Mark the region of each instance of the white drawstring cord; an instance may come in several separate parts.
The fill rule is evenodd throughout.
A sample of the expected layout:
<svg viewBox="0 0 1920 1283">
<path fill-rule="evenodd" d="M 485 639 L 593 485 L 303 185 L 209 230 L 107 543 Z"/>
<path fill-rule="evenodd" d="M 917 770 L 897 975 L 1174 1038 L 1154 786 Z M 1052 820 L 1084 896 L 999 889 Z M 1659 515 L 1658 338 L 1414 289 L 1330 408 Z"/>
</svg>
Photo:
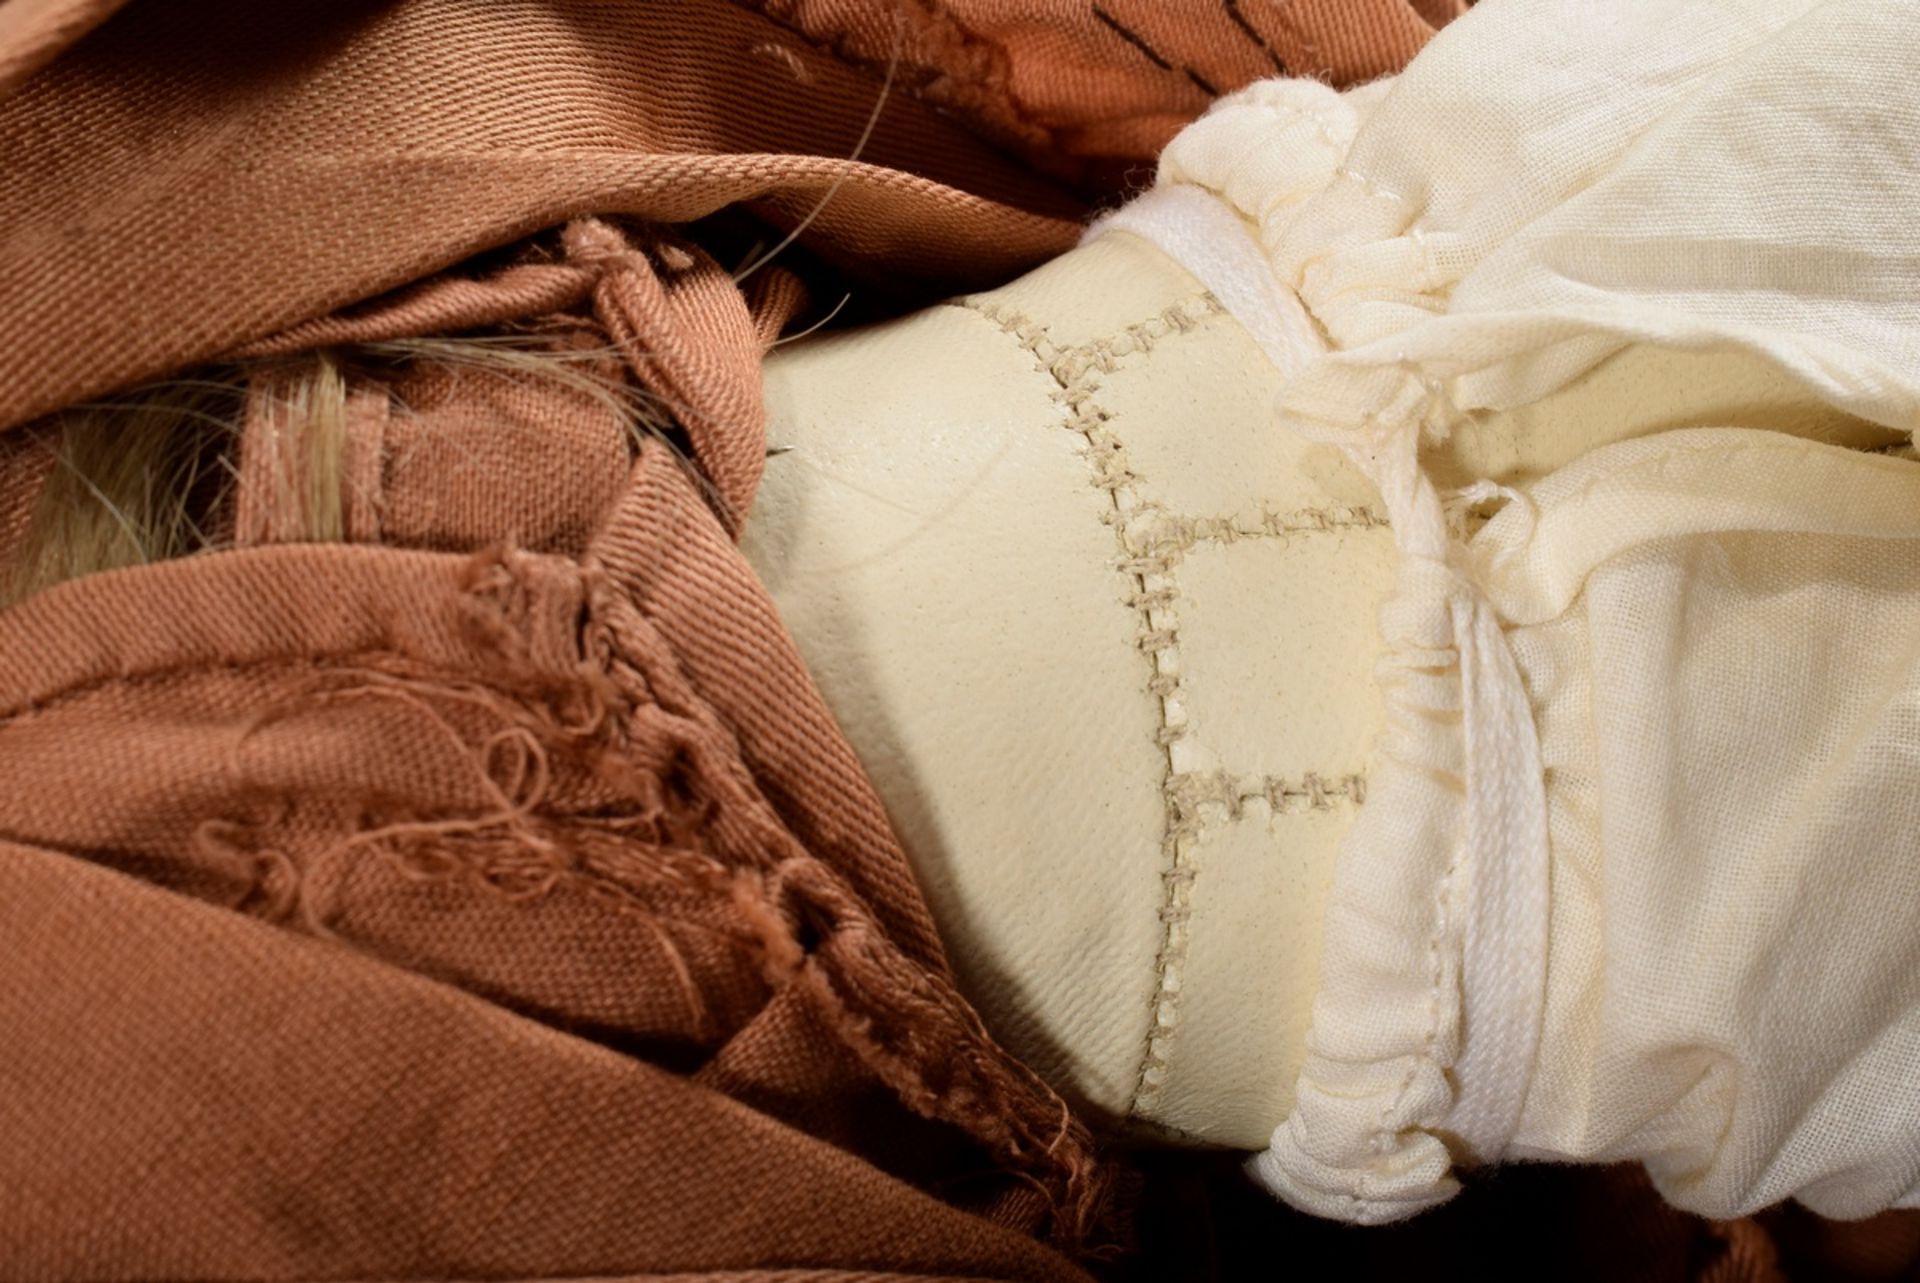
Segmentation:
<svg viewBox="0 0 1920 1283">
<path fill-rule="evenodd" d="M 1548 909 L 1547 823 L 1542 763 L 1530 700 L 1498 619 L 1449 537 L 1441 497 L 1418 463 L 1421 427 L 1446 409 L 1442 389 L 1428 381 L 1424 399 L 1386 424 L 1366 418 L 1348 428 L 1314 435 L 1341 445 L 1378 487 L 1404 559 L 1403 589 L 1443 595 L 1458 659 L 1465 762 L 1464 864 L 1470 888 L 1463 932 L 1461 973 L 1463 1042 L 1451 1070 L 1455 1101 L 1443 1124 L 1476 1161 L 1493 1161 L 1508 1148 L 1517 1130 L 1538 1047 L 1544 1000 Z M 1238 214 L 1217 198 L 1194 186 L 1157 189 L 1090 227 L 1087 239 L 1118 229 L 1150 241 L 1193 273 L 1289 379 L 1327 351 L 1317 329 L 1296 295 L 1279 280 Z M 1509 492 L 1484 482 L 1464 493 L 1469 503 Z"/>
</svg>

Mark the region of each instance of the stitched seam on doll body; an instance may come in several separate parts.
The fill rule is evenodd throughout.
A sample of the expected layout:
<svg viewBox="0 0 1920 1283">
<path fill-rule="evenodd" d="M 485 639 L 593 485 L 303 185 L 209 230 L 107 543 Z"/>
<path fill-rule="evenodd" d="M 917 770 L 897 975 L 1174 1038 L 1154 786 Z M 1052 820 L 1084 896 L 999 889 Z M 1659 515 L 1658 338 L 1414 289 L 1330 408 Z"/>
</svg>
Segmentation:
<svg viewBox="0 0 1920 1283">
<path fill-rule="evenodd" d="M 1101 518 L 1114 528 L 1120 554 L 1112 564 L 1134 582 L 1125 602 L 1138 612 L 1141 627 L 1133 642 L 1152 664 L 1146 691 L 1158 701 L 1155 741 L 1168 755 L 1162 782 L 1162 895 L 1158 916 L 1164 931 L 1155 961 L 1155 984 L 1140 1063 L 1123 1117 L 1144 1123 L 1167 1080 L 1182 987 L 1195 870 L 1193 845 L 1206 829 L 1198 806 L 1212 801 L 1236 819 L 1248 801 L 1264 799 L 1276 815 L 1359 805 L 1364 800 L 1364 778 L 1312 773 L 1296 778 L 1174 771 L 1172 749 L 1188 732 L 1179 650 L 1177 567 L 1195 546 L 1376 529 L 1386 525 L 1385 515 L 1368 507 L 1339 505 L 1246 515 L 1195 517 L 1173 511 L 1143 492 L 1147 479 L 1135 471 L 1107 411 L 1096 402 L 1099 374 L 1115 371 L 1123 360 L 1145 356 L 1160 340 L 1193 330 L 1225 309 L 1208 293 L 1173 304 L 1154 317 L 1075 346 L 1057 345 L 1041 322 L 983 299 L 961 299 L 947 305 L 973 312 L 1015 339 L 1058 386 L 1050 395 L 1065 411 L 1064 427 L 1083 438 L 1092 487 L 1109 495 L 1113 505 Z"/>
<path fill-rule="evenodd" d="M 1344 805 L 1356 807 L 1365 801 L 1366 779 L 1360 772 L 1334 777 L 1311 772 L 1295 777 L 1267 775 L 1240 775 L 1223 770 L 1178 773 L 1169 777 L 1166 792 L 1169 801 L 1180 814 L 1197 818 L 1203 806 L 1222 806 L 1229 821 L 1240 820 L 1248 803 L 1264 802 L 1275 816 L 1313 811 L 1330 811 Z"/>
<path fill-rule="evenodd" d="M 1121 564 L 1126 569 L 1169 569 L 1183 559 L 1185 553 L 1200 545 L 1224 546 L 1250 540 L 1274 539 L 1285 540 L 1296 536 L 1380 529 L 1388 525 L 1384 515 L 1369 507 L 1334 505 L 1280 513 L 1263 508 L 1257 518 L 1235 514 L 1222 517 L 1193 517 L 1152 507 L 1126 526 L 1123 535 L 1131 558 Z"/>
<path fill-rule="evenodd" d="M 1155 741 L 1167 755 L 1162 790 L 1173 777 L 1171 747 L 1188 729 L 1180 711 L 1177 619 L 1172 611 L 1179 594 L 1172 573 L 1181 552 L 1143 550 L 1129 538 L 1128 529 L 1137 519 L 1163 510 L 1139 493 L 1143 478 L 1133 470 L 1120 438 L 1107 425 L 1110 415 L 1094 402 L 1098 374 L 1114 370 L 1121 359 L 1147 353 L 1159 339 L 1190 329 L 1221 308 L 1208 294 L 1170 305 L 1156 317 L 1073 348 L 1054 344 L 1044 326 L 1020 313 L 978 300 L 960 300 L 953 305 L 977 314 L 1017 340 L 1058 387 L 1049 395 L 1065 412 L 1064 426 L 1083 438 L 1092 487 L 1109 495 L 1113 506 L 1101 518 L 1114 528 L 1119 553 L 1114 566 L 1133 581 L 1128 600 L 1142 625 L 1134 643 L 1152 665 L 1147 691 L 1156 701 L 1158 715 Z M 1124 1117 L 1137 1120 L 1151 1102 L 1166 1074 L 1167 1039 L 1176 1022 L 1180 972 L 1185 956 L 1193 867 L 1184 857 L 1182 824 L 1169 798 L 1162 807 L 1163 889 L 1158 916 L 1164 932 L 1155 963 L 1155 988 L 1150 1004 L 1145 1042 Z"/>
</svg>

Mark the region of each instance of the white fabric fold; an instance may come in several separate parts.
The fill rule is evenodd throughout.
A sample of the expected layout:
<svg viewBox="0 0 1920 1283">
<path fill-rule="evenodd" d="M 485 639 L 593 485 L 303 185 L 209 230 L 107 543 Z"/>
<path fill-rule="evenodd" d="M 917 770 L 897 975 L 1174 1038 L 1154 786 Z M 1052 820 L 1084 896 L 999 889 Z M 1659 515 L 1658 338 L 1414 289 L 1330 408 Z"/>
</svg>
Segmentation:
<svg viewBox="0 0 1920 1283">
<path fill-rule="evenodd" d="M 1906 1197 L 1920 1176 L 1920 1111 L 1873 1094 L 1900 1068 L 1920 1075 L 1920 988 L 1899 985 L 1797 939 L 1775 946 L 1817 969 L 1807 993 L 1880 994 L 1779 1077 L 1765 1082 L 1767 1043 L 1742 1044 L 1705 1096 L 1681 1085 L 1649 1032 L 1666 1018 L 1608 987 L 1621 976 L 1717 1030 L 1723 1011 L 1690 1012 L 1686 986 L 1633 965 L 1642 925 L 1568 881 L 1568 869 L 1608 886 L 1641 861 L 1695 861 L 1705 888 L 1759 839 L 1717 812 L 1680 826 L 1705 844 L 1683 850 L 1596 829 L 1590 797 L 1549 782 L 1556 759 L 1602 782 L 1639 778 L 1609 754 L 1661 759 L 1669 744 L 1595 745 L 1558 729 L 1602 714 L 1601 698 L 1694 698 L 1601 679 L 1593 650 L 1537 638 L 1600 609 L 1565 580 L 1578 555 L 1558 534 L 1584 492 L 1554 476 L 1509 507 L 1472 549 L 1453 535 L 1419 450 L 1475 411 L 1530 405 L 1632 344 L 1755 352 L 1848 414 L 1910 432 L 1920 416 L 1920 104 L 1909 84 L 1920 50 L 1909 6 L 1888 0 L 1651 0 L 1627 10 L 1563 0 L 1488 0 L 1437 38 L 1398 80 L 1342 97 L 1312 82 L 1271 82 L 1225 99 L 1167 148 L 1157 191 L 1095 227 L 1141 234 L 1190 267 L 1291 377 L 1276 412 L 1283 425 L 1342 447 L 1378 485 L 1404 559 L 1398 591 L 1383 611 L 1380 680 L 1389 712 L 1366 807 L 1343 848 L 1327 919 L 1308 1060 L 1289 1116 L 1250 1170 L 1295 1206 L 1359 1222 L 1392 1221 L 1450 1196 L 1453 1164 L 1518 1154 L 1644 1159 L 1672 1198 L 1719 1216 L 1792 1194 L 1855 1215 Z M 1697 623 L 1673 597 L 1698 569 L 1634 580 L 1666 537 L 1729 541 L 1750 524 L 1826 541 L 1808 566 L 1835 575 L 1848 469 L 1889 463 L 1808 445 L 1829 488 L 1808 500 L 1764 469 L 1789 462 L 1747 449 L 1745 435 L 1670 435 L 1662 468 L 1609 446 L 1581 484 L 1604 488 L 1631 462 L 1627 524 L 1586 534 L 1610 553 L 1609 590 L 1678 637 Z M 1744 498 L 1722 496 L 1710 511 L 1739 521 L 1688 531 L 1685 487 L 1711 488 L 1698 451 L 1724 449 Z M 1837 823 L 1780 848 L 1800 859 L 1837 858 L 1850 835 L 1886 861 L 1885 828 Z M 1740 1006 L 1740 979 L 1766 962 L 1733 953 L 1702 959 L 1701 1001 Z M 1867 1083 L 1858 1145 L 1807 1131 L 1810 1118 L 1845 1128 L 1845 1100 L 1820 1094 L 1820 1083 Z M 1740 708 L 1740 671 L 1683 665 L 1714 716 Z M 1876 720 L 1874 751 L 1920 767 L 1920 723 Z M 1757 572 L 1700 594 L 1730 612 L 1772 610 Z M 1880 712 L 1911 697 L 1911 671 L 1875 668 Z M 1644 1090 L 1597 1084 L 1577 1057 L 1646 1076 Z M 1875 583 L 1874 608 L 1892 620 L 1909 608 L 1903 583 Z M 1686 714 L 1604 715 L 1685 738 Z M 1632 799 L 1611 798 L 1616 823 L 1646 829 Z M 1898 770 L 1874 768 L 1862 788 L 1899 789 Z M 1768 1108 L 1742 1115 L 1722 1097 L 1738 1089 Z M 1805 763 L 1761 756 L 1788 786 Z M 1610 1035 L 1635 1053 L 1604 1057 L 1593 1040 Z M 1634 898 L 1649 924 L 1675 915 Z M 1806 719 L 1829 715 L 1804 688 Z M 1655 502 L 1664 474 L 1681 501 Z"/>
<path fill-rule="evenodd" d="M 1278 371 L 1290 375 L 1327 350 L 1297 297 L 1278 283 L 1259 248 L 1234 209 L 1196 187 L 1170 186 L 1151 191 L 1090 225 L 1083 242 L 1117 230 L 1144 238 L 1186 268 L 1241 324 Z"/>
</svg>

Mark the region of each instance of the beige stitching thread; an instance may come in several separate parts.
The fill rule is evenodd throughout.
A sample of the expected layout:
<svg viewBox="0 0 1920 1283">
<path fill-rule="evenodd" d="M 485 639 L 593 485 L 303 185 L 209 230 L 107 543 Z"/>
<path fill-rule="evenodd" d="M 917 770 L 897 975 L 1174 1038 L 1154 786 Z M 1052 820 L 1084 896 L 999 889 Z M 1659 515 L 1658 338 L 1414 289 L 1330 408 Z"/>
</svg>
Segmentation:
<svg viewBox="0 0 1920 1283">
<path fill-rule="evenodd" d="M 1114 528 L 1118 550 L 1114 566 L 1134 581 L 1126 601 L 1138 612 L 1141 627 L 1134 642 L 1153 668 L 1147 689 L 1160 703 L 1155 742 L 1168 750 L 1188 731 L 1179 658 L 1176 568 L 1189 550 L 1198 545 L 1377 528 L 1387 524 L 1384 515 L 1365 507 L 1331 507 L 1280 513 L 1263 510 L 1258 517 L 1194 517 L 1175 513 L 1143 493 L 1144 482 L 1095 397 L 1099 374 L 1113 372 L 1122 360 L 1147 354 L 1161 340 L 1190 330 L 1225 309 L 1208 293 L 1172 304 L 1156 316 L 1071 348 L 1055 343 L 1044 325 L 1019 312 L 976 297 L 948 304 L 977 314 L 1014 338 L 1058 386 L 1050 397 L 1064 409 L 1064 426 L 1082 438 L 1092 487 L 1109 495 L 1113 505 L 1100 519 Z M 1236 777 L 1225 772 L 1175 773 L 1170 750 L 1163 782 L 1163 896 L 1158 916 L 1164 927 L 1149 1026 L 1125 1118 L 1140 1122 L 1166 1081 L 1187 948 L 1194 871 L 1190 848 L 1203 829 L 1199 806 L 1215 802 L 1236 819 L 1248 801 L 1265 798 L 1276 815 L 1362 803 L 1366 784 L 1360 776 Z"/>
<path fill-rule="evenodd" d="M 1133 468 L 1122 441 L 1108 425 L 1109 415 L 1094 402 L 1098 374 L 1113 371 L 1121 359 L 1148 353 L 1159 339 L 1189 330 L 1221 307 L 1209 294 L 1169 306 L 1157 316 L 1073 348 L 1054 344 L 1044 326 L 1019 313 L 982 300 L 961 300 L 955 304 L 984 317 L 1018 340 L 1059 387 L 1051 396 L 1065 410 L 1065 426 L 1083 438 L 1093 487 L 1111 495 L 1112 507 L 1101 518 L 1114 528 L 1119 553 L 1115 565 L 1134 580 L 1130 600 L 1140 616 L 1141 629 L 1135 643 L 1153 666 L 1148 689 L 1159 701 L 1160 721 L 1154 740 L 1167 749 L 1187 730 L 1181 698 L 1177 621 L 1172 609 L 1179 593 L 1172 572 L 1183 549 L 1148 550 L 1128 539 L 1128 530 L 1138 521 L 1169 513 L 1141 493 L 1142 477 Z M 1163 899 L 1158 915 L 1164 926 L 1148 1033 L 1125 1117 L 1138 1120 L 1164 1081 L 1170 1034 L 1176 1024 L 1180 973 L 1185 956 L 1193 869 L 1186 855 L 1180 818 L 1169 801 L 1163 809 Z M 1163 784 L 1173 775 L 1170 754 Z"/>
<path fill-rule="evenodd" d="M 1239 776 L 1223 770 L 1170 774 L 1164 787 L 1168 804 L 1183 830 L 1197 836 L 1201 827 L 1202 808 L 1212 805 L 1223 808 L 1229 820 L 1240 820 L 1247 802 L 1264 801 L 1274 815 L 1333 810 L 1338 805 L 1358 806 L 1365 801 L 1366 778 L 1360 774 L 1330 777 L 1311 772 L 1295 778 L 1272 776 Z"/>
<path fill-rule="evenodd" d="M 1227 545 L 1249 539 L 1285 539 L 1299 535 L 1386 528 L 1387 518 L 1370 507 L 1338 506 L 1301 509 L 1282 514 L 1263 508 L 1258 517 L 1191 517 L 1167 511 L 1149 503 L 1134 520 L 1126 522 L 1122 530 L 1123 543 L 1130 555 L 1121 568 L 1142 573 L 1167 573 L 1195 546 L 1203 544 Z"/>
</svg>

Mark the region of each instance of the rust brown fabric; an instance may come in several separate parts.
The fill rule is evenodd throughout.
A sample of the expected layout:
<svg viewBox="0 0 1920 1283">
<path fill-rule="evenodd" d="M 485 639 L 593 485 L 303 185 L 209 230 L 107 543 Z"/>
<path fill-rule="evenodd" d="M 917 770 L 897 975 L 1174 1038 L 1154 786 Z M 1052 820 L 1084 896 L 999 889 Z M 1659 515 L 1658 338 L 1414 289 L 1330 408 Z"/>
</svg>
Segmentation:
<svg viewBox="0 0 1920 1283">
<path fill-rule="evenodd" d="M 0 6 L 0 95 L 7 93 L 108 17 L 125 0 L 11 0 Z"/>
<path fill-rule="evenodd" d="M 1314 77 L 1343 88 L 1398 71 L 1443 24 L 1466 9 L 1460 0 L 1203 0 L 1172 4 L 1162 0 L 959 0 L 941 4 L 877 5 L 861 0 L 758 0 L 756 7 L 813 40 L 860 64 L 877 68 L 896 58 L 920 97 L 974 120 L 984 132 L 1043 170 L 1082 181 L 1118 175 L 1153 159 L 1175 132 L 1219 95 L 1274 75 Z"/>
<path fill-rule="evenodd" d="M 8 164 L 0 190 L 0 275 L 15 313 L 0 360 L 0 429 L 77 399 L 221 354 L 589 211 L 682 224 L 739 202 L 781 228 L 809 219 L 807 244 L 857 276 L 917 286 L 923 295 L 1000 280 L 1072 244 L 1087 198 L 1108 191 L 1087 165 L 1142 165 L 1211 95 L 1285 68 L 1346 83 L 1398 69 L 1432 31 L 1404 0 L 1158 5 L 1061 0 L 900 5 L 864 0 L 754 7 L 722 0 L 536 0 L 249 4 L 234 0 L 116 0 L 10 1 L 15 62 L 1 61 L 0 151 Z M 900 65 L 859 160 L 848 160 L 874 110 L 886 62 Z M 24 72 L 74 40 L 69 53 L 35 75 Z"/>
<path fill-rule="evenodd" d="M 6 798 L 3 1024 L 17 1053 L 0 1060 L 0 1187 L 12 1193 L 0 1253 L 27 1277 L 452 1277 L 883 1263 L 890 1269 L 985 1277 L 1074 1278 L 1074 1269 L 1027 1237 L 981 1221 L 1042 1191 L 1019 1232 L 1084 1217 L 1098 1192 L 1086 1136 L 1032 1077 L 995 1049 L 947 980 L 937 941 L 876 805 L 743 564 L 677 459 L 657 444 L 636 459 L 624 505 L 579 560 L 521 552 L 468 555 L 306 545 L 268 547 L 96 577 L 47 591 L 0 618 L 0 797 Z M 975 1174 L 971 1190 L 941 1188 L 953 1172 Z M 755 1107 L 703 1084 L 708 1074 Z"/>
<path fill-rule="evenodd" d="M 889 99 L 858 162 L 849 159 L 879 95 L 873 80 L 725 0 L 606 3 L 572 0 L 256 5 L 230 0 L 148 0 L 120 11 L 5 99 L 1 112 L 0 271 L 13 313 L 0 366 L 0 428 L 104 390 L 208 358 L 593 210 L 680 224 L 742 201 L 779 226 L 813 214 L 808 243 L 847 267 L 942 283 L 991 281 L 1070 244 L 1082 205 L 1072 194 L 1006 161 L 962 128 L 903 95 Z M 780 56 L 750 54 L 770 41 Z"/>
<path fill-rule="evenodd" d="M 56 455 L 46 435 L 16 433 L 0 439 L 0 562 L 4 561 L 5 553 L 21 540 L 33 516 L 42 487 L 55 464 Z"/>
</svg>

